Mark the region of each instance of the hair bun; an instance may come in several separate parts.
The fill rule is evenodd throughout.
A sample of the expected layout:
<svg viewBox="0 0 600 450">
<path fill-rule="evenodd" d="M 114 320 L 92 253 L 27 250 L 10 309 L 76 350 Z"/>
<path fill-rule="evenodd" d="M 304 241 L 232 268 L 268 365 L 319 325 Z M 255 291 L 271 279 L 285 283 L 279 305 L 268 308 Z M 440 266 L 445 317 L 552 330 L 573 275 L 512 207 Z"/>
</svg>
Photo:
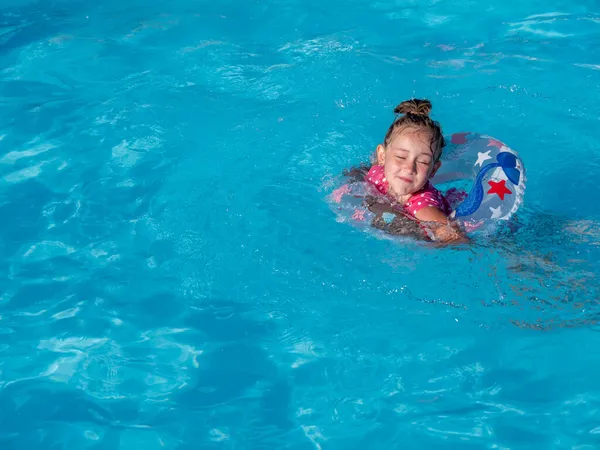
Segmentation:
<svg viewBox="0 0 600 450">
<path fill-rule="evenodd" d="M 397 106 L 394 110 L 395 114 L 409 114 L 428 117 L 432 107 L 431 101 L 424 99 L 413 99 L 404 101 Z"/>
</svg>

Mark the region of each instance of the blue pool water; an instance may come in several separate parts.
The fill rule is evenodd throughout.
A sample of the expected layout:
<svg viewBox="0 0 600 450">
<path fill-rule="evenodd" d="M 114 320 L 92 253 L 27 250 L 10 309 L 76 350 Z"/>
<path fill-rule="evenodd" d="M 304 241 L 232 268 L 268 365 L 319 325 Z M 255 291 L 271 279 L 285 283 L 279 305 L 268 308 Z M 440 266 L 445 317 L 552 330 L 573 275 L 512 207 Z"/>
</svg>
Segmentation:
<svg viewBox="0 0 600 450">
<path fill-rule="evenodd" d="M 474 2 L 465 0 L 283 1 L 107 1 L 100 2 L 3 0 L 0 11 L 0 449 L 182 450 L 209 449 L 592 449 L 600 447 L 599 282 L 600 235 L 598 127 L 600 98 L 600 18 L 595 1 L 548 0 Z M 446 133 L 473 131 L 492 135 L 519 151 L 527 165 L 528 181 L 519 232 L 459 248 L 440 249 L 405 239 L 387 241 L 337 221 L 325 199 L 343 169 L 365 160 L 384 135 L 396 104 L 410 96 L 429 97 Z"/>
</svg>

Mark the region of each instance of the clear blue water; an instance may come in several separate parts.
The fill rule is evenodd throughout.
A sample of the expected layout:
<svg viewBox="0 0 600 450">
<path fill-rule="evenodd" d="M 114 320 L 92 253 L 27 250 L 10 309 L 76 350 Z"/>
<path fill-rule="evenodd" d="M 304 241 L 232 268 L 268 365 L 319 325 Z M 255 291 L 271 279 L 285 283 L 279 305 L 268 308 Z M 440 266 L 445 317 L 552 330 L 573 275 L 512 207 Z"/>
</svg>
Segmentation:
<svg viewBox="0 0 600 450">
<path fill-rule="evenodd" d="M 599 282 L 600 234 L 598 125 L 600 98 L 600 18 L 595 1 L 354 1 L 114 1 L 93 2 L 4 0 L 0 7 L 0 423 L 0 449 L 184 450 L 197 449 L 591 449 L 600 447 Z M 472 131 L 492 135 L 519 151 L 528 166 L 528 183 L 519 232 L 461 248 L 440 249 L 405 239 L 390 242 L 336 221 L 325 199 L 343 169 L 364 160 L 384 135 L 396 104 L 412 95 L 430 98 L 446 133 Z"/>
</svg>

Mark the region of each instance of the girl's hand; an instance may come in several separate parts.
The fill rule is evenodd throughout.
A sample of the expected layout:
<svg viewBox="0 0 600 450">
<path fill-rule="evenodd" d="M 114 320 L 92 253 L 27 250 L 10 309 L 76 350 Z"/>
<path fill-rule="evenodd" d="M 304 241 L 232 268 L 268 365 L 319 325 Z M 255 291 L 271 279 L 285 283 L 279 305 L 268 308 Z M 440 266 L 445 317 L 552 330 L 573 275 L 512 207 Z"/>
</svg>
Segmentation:
<svg viewBox="0 0 600 450">
<path fill-rule="evenodd" d="M 437 222 L 431 222 L 425 225 L 425 226 L 429 228 L 435 237 L 434 241 L 443 244 L 460 244 L 469 243 L 470 241 L 466 235 L 455 225 L 450 223 L 444 224 Z"/>
<path fill-rule="evenodd" d="M 464 234 L 456 224 L 452 223 L 446 215 L 441 211 L 439 209 L 432 206 L 427 206 L 417 212 L 416 217 L 419 221 L 424 222 L 424 226 L 434 234 L 435 241 L 443 243 L 468 243 L 469 239 Z"/>
</svg>

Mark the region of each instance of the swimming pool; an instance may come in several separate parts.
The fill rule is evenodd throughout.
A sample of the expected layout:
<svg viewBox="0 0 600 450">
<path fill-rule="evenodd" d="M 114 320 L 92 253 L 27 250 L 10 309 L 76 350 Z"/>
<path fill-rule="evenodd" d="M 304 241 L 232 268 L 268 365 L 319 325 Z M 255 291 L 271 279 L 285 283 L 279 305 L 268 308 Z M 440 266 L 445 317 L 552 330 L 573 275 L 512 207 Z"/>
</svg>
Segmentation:
<svg viewBox="0 0 600 450">
<path fill-rule="evenodd" d="M 596 133 L 600 95 L 600 16 L 594 2 L 538 1 L 478 3 L 466 0 L 319 2 L 164 1 L 36 2 L 8 0 L 0 5 L 0 269 L 0 448 L 5 449 L 246 449 L 597 448 L 600 444 L 599 303 L 600 212 L 598 207 L 600 164 Z M 429 98 L 445 132 L 476 131 L 501 139 L 521 154 L 528 168 L 528 180 L 519 232 L 459 249 L 439 249 L 411 240 L 384 240 L 337 221 L 325 200 L 343 169 L 364 160 L 384 135 L 397 102 L 414 95 Z"/>
</svg>

